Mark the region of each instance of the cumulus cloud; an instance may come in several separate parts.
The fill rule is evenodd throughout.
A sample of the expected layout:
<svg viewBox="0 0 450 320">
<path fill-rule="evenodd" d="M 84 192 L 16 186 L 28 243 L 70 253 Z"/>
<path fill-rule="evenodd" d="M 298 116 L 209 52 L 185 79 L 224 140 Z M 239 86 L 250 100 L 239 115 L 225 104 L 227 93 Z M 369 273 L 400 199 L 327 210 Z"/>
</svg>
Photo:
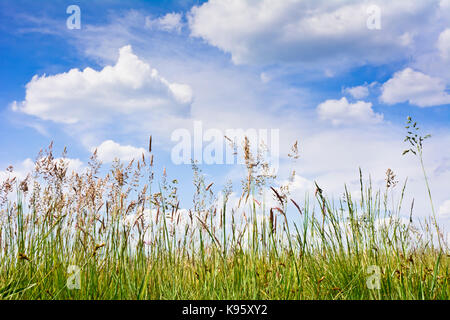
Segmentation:
<svg viewBox="0 0 450 320">
<path fill-rule="evenodd" d="M 330 121 L 333 125 L 348 124 L 373 124 L 381 122 L 383 119 L 383 115 L 374 112 L 372 108 L 372 103 L 362 101 L 358 101 L 354 103 L 351 103 L 344 97 L 339 100 L 327 100 L 317 106 L 317 111 L 320 119 Z"/>
<path fill-rule="evenodd" d="M 235 64 L 250 63 L 268 64 L 282 62 L 303 62 L 307 63 L 318 62 L 319 67 L 324 61 L 335 64 L 364 64 L 368 62 L 384 62 L 401 57 L 408 53 L 411 43 L 414 39 L 411 35 L 420 28 L 422 20 L 434 14 L 437 7 L 425 1 L 396 1 L 388 2 L 379 0 L 367 1 L 346 1 L 345 3 L 337 1 L 319 0 L 298 1 L 294 0 L 278 1 L 265 0 L 261 1 L 243 0 L 210 0 L 201 5 L 193 7 L 188 15 L 188 20 L 192 36 L 201 38 L 231 55 Z M 373 5 L 377 5 L 381 8 L 382 30 L 371 30 L 367 25 L 369 17 L 367 9 Z M 432 0 L 437 4 L 439 0 Z"/>
<path fill-rule="evenodd" d="M 315 190 L 315 186 L 314 182 L 298 174 L 295 174 L 290 180 L 286 180 L 282 181 L 280 185 L 289 186 L 289 189 L 291 194 L 291 198 L 292 198 L 298 201 L 302 201 L 304 198 L 306 194 L 312 195 L 313 194 Z"/>
<path fill-rule="evenodd" d="M 450 58 L 450 28 L 446 28 L 439 36 L 437 46 L 440 52 L 441 57 L 446 60 Z"/>
<path fill-rule="evenodd" d="M 450 103 L 450 96 L 446 91 L 446 85 L 441 79 L 432 77 L 423 73 L 414 70 L 410 68 L 407 68 L 394 74 L 392 78 L 382 85 L 382 90 L 381 101 L 388 104 L 393 104 L 405 102 L 422 107 L 427 107 L 441 105 Z"/>
<path fill-rule="evenodd" d="M 83 171 L 86 167 L 83 162 L 79 159 L 75 158 L 55 158 L 54 161 L 56 163 L 63 161 L 67 167 L 67 171 L 69 174 L 73 172 L 79 173 Z"/>
<path fill-rule="evenodd" d="M 138 159 L 142 157 L 143 154 L 146 154 L 146 150 L 143 148 L 139 148 L 129 145 L 121 145 L 111 140 L 107 140 L 102 143 L 97 147 L 92 149 L 92 151 L 97 150 L 97 155 L 99 160 L 105 163 L 110 163 L 116 158 L 122 161 L 130 161 L 134 159 Z"/>
<path fill-rule="evenodd" d="M 26 95 L 25 100 L 19 103 L 13 102 L 13 109 L 46 120 L 68 124 L 75 124 L 81 122 L 95 123 L 108 121 L 115 117 L 120 117 L 132 115 L 140 117 L 162 114 L 181 114 L 189 112 L 190 104 L 192 100 L 192 90 L 188 85 L 170 82 L 159 75 L 158 71 L 137 57 L 133 52 L 131 46 L 125 46 L 120 49 L 118 61 L 114 66 L 106 66 L 100 72 L 88 67 L 82 71 L 74 68 L 67 72 L 50 76 L 34 76 L 26 86 Z"/>
<path fill-rule="evenodd" d="M 12 171 L 4 170 L 0 171 L 0 182 L 5 180 L 9 178 L 9 179 L 16 178 L 17 180 L 21 180 L 25 179 L 28 175 L 32 173 L 35 168 L 35 163 L 32 159 L 28 158 L 21 162 L 14 165 Z M 79 173 L 86 168 L 84 164 L 80 159 L 74 158 L 56 158 L 52 160 L 55 165 L 59 165 L 62 160 L 67 167 L 67 173 L 69 174 L 73 172 L 77 172 Z"/>
<path fill-rule="evenodd" d="M 450 217 L 450 200 L 447 200 L 443 202 L 439 209 L 439 215 L 443 217 Z"/>
<path fill-rule="evenodd" d="M 30 159 L 28 158 L 23 161 L 15 166 L 13 166 L 12 171 L 6 170 L 4 170 L 0 171 L 0 182 L 1 182 L 9 178 L 11 179 L 14 178 L 21 180 L 25 179 L 28 174 L 31 173 L 34 168 L 34 162 Z"/>
<path fill-rule="evenodd" d="M 366 98 L 369 94 L 369 90 L 367 86 L 363 85 L 361 86 L 359 86 L 347 88 L 344 89 L 344 92 L 350 94 L 353 98 L 357 99 L 361 99 Z"/>
<path fill-rule="evenodd" d="M 157 19 L 152 19 L 148 17 L 146 19 L 146 27 L 150 28 L 154 28 L 168 32 L 175 32 L 179 33 L 181 30 L 183 25 L 182 20 L 182 14 L 178 13 L 169 13 Z"/>
</svg>

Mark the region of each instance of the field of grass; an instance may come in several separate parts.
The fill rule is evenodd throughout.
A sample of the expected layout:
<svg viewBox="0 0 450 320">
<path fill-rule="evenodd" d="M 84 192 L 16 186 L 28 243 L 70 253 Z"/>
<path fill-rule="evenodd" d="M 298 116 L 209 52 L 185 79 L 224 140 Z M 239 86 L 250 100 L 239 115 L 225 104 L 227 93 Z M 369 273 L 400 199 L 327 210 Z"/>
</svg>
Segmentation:
<svg viewBox="0 0 450 320">
<path fill-rule="evenodd" d="M 94 153 L 85 173 L 69 173 L 64 159 L 54 159 L 51 147 L 38 156 L 34 173 L 24 180 L 9 179 L 0 186 L 0 299 L 445 299 L 449 299 L 449 253 L 433 216 L 419 222 L 415 217 L 413 222 L 400 219 L 400 215 L 410 211 L 410 205 L 402 204 L 402 196 L 393 202 L 391 190 L 405 191 L 405 185 L 398 184 L 392 171 L 388 171 L 385 190 L 378 191 L 361 175 L 361 194 L 356 201 L 344 187 L 344 197 L 332 202 L 318 185 L 315 193 L 304 199 L 291 199 L 288 186 L 275 187 L 274 177 L 267 173 L 267 164 L 253 156 L 244 144 L 248 174 L 243 181 L 237 203 L 232 201 L 231 185 L 214 192 L 215 186 L 208 181 L 197 166 L 193 164 L 193 181 L 195 190 L 191 209 L 181 209 L 176 180 L 170 179 L 165 171 L 160 179 L 154 179 L 153 158 L 144 157 L 129 164 L 115 163 L 104 175 Z"/>
</svg>

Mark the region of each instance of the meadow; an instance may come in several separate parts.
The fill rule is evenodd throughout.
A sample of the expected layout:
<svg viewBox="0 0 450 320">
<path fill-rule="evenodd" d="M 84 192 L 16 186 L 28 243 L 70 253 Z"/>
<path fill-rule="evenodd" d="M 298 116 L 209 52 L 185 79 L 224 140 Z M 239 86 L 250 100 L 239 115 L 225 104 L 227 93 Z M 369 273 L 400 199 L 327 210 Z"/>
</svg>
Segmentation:
<svg viewBox="0 0 450 320">
<path fill-rule="evenodd" d="M 354 199 L 343 183 L 343 197 L 333 201 L 326 193 L 326 186 L 317 185 L 314 193 L 302 199 L 292 199 L 288 184 L 280 187 L 264 158 L 250 153 L 247 138 L 242 145 L 247 172 L 237 193 L 236 186 L 227 185 L 218 191 L 213 181 L 209 181 L 196 164 L 192 163 L 194 191 L 191 208 L 180 208 L 178 181 L 164 171 L 156 180 L 150 143 L 148 155 L 128 163 L 114 162 L 105 174 L 94 152 L 85 172 L 69 172 L 64 152 L 61 158 L 55 158 L 51 146 L 38 154 L 33 172 L 25 179 L 10 178 L 0 183 L 0 299 L 314 299 L 449 299 L 449 252 L 433 211 L 427 219 L 413 218 L 411 204 L 403 204 L 403 196 L 407 189 L 407 182 L 399 183 L 391 170 L 386 171 L 386 187 L 382 190 L 374 190 L 370 181 L 360 172 L 360 195 Z M 404 153 L 413 153 L 421 160 L 423 138 L 414 131 L 416 125 L 409 122 L 410 149 Z M 299 157 L 298 144 L 294 144 L 291 156 L 294 160 Z M 393 200 L 393 189 L 401 191 L 401 196 Z M 233 194 L 237 194 L 238 201 L 232 201 Z M 425 170 L 424 181 L 429 186 Z"/>
</svg>

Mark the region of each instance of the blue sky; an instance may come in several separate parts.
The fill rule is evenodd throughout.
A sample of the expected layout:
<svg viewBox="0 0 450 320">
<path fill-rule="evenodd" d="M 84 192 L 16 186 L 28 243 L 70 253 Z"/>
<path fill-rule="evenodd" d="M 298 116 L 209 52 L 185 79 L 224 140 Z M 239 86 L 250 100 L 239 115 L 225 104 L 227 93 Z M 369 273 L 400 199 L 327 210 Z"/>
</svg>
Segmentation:
<svg viewBox="0 0 450 320">
<path fill-rule="evenodd" d="M 405 118 L 411 115 L 433 138 L 426 143 L 425 159 L 441 224 L 448 226 L 450 214 L 450 150 L 450 0 L 413 1 L 290 1 L 213 0 L 205 1 L 0 1 L 0 172 L 11 163 L 21 175 L 27 170 L 26 159 L 33 159 L 39 150 L 54 141 L 57 151 L 67 146 L 75 168 L 86 165 L 91 150 L 100 149 L 106 166 L 116 155 L 128 159 L 146 149 L 149 134 L 153 135 L 157 164 L 168 169 L 169 175 L 179 178 L 187 191 L 191 189 L 190 165 L 174 165 L 170 153 L 176 143 L 170 139 L 173 132 L 180 128 L 192 129 L 194 121 L 201 121 L 205 129 L 226 130 L 236 128 L 279 129 L 279 178 L 286 180 L 292 167 L 286 156 L 295 140 L 299 140 L 301 157 L 295 165 L 297 176 L 291 190 L 298 198 L 311 189 L 312 181 L 318 181 L 331 195 L 340 196 L 345 182 L 356 192 L 359 166 L 381 187 L 386 169 L 392 168 L 401 182 L 409 176 L 410 200 L 415 197 L 418 216 L 429 215 L 422 176 L 416 159 L 402 156 Z M 243 168 L 238 165 L 203 165 L 202 169 L 220 185 L 228 179 L 236 180 Z M 66 8 L 74 3 L 81 8 L 81 29 L 68 30 Z M 379 28 L 369 27 L 370 21 L 380 22 Z M 378 11 L 367 11 L 373 4 Z"/>
</svg>

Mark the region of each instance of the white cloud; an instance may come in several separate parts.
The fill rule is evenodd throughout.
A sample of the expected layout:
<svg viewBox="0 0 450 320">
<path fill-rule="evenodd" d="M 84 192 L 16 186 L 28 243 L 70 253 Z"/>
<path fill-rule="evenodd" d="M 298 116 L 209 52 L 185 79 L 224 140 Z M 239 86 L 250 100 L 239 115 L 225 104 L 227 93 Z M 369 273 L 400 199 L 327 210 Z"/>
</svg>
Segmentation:
<svg viewBox="0 0 450 320">
<path fill-rule="evenodd" d="M 439 215 L 443 217 L 450 217 L 450 200 L 447 200 L 443 202 L 439 209 Z"/>
<path fill-rule="evenodd" d="M 406 32 L 400 36 L 399 39 L 401 45 L 404 46 L 409 46 L 413 44 L 413 35 L 410 34 L 412 33 Z"/>
<path fill-rule="evenodd" d="M 297 174 L 294 177 L 294 178 L 291 185 L 291 190 L 293 191 L 297 191 L 299 190 L 304 192 L 309 191 L 311 191 L 314 187 L 314 186 L 313 182 Z"/>
<path fill-rule="evenodd" d="M 263 72 L 260 74 L 260 78 L 262 82 L 262 83 L 266 83 L 270 82 L 271 78 L 267 73 Z"/>
<path fill-rule="evenodd" d="M 440 52 L 441 57 L 446 60 L 450 58 L 450 28 L 446 28 L 439 36 L 437 46 Z"/>
<path fill-rule="evenodd" d="M 285 180 L 280 183 L 281 186 L 285 186 L 288 185 L 289 187 L 290 193 L 290 197 L 294 199 L 295 200 L 303 200 L 305 196 L 307 193 L 311 196 L 314 192 L 315 188 L 315 184 L 310 180 L 298 174 L 295 174 L 292 180 Z"/>
<path fill-rule="evenodd" d="M 5 180 L 8 178 L 15 178 L 18 180 L 22 180 L 26 178 L 30 174 L 34 171 L 35 167 L 35 163 L 32 159 L 28 158 L 13 166 L 13 170 L 14 171 L 10 172 L 6 170 L 0 171 L 0 182 Z M 59 165 L 62 160 L 67 167 L 67 174 L 74 172 L 81 173 L 85 168 L 84 163 L 80 159 L 74 158 L 56 158 L 52 160 L 55 165 Z"/>
<path fill-rule="evenodd" d="M 67 124 L 73 124 L 81 122 L 96 123 L 108 121 L 115 117 L 133 116 L 139 118 L 146 116 L 155 118 L 158 114 L 180 114 L 189 112 L 190 104 L 192 100 L 192 91 L 190 87 L 184 84 L 172 83 L 160 76 L 157 70 L 152 68 L 133 53 L 130 45 L 120 48 L 119 58 L 114 66 L 106 66 L 100 72 L 87 67 L 82 71 L 74 69 L 67 72 L 50 76 L 36 76 L 26 85 L 26 96 L 24 101 L 20 103 L 13 102 L 13 110 L 18 111 L 44 119 Z"/>
<path fill-rule="evenodd" d="M 331 121 L 333 125 L 348 124 L 352 124 L 356 125 L 361 124 L 372 124 L 381 122 L 383 119 L 383 115 L 374 112 L 372 108 L 372 103 L 368 102 L 360 101 L 353 103 L 349 103 L 347 99 L 344 97 L 339 100 L 326 100 L 317 107 L 317 111 L 321 120 L 327 120 Z"/>
<path fill-rule="evenodd" d="M 349 88 L 345 88 L 344 92 L 350 94 L 353 98 L 357 99 L 361 99 L 366 98 L 369 94 L 369 90 L 367 86 L 363 85 L 362 86 L 358 86 Z"/>
<path fill-rule="evenodd" d="M 447 245 L 449 249 L 450 247 L 450 232 L 448 232 L 447 235 Z"/>
<path fill-rule="evenodd" d="M 407 46 L 412 44 L 414 31 L 421 31 L 421 22 L 436 13 L 438 6 L 434 6 L 428 1 L 396 1 L 388 2 L 379 0 L 367 1 L 350 1 L 308 0 L 304 1 L 290 0 L 278 1 L 264 0 L 260 1 L 242 0 L 210 0 L 202 5 L 193 7 L 188 15 L 188 20 L 192 36 L 199 37 L 226 52 L 231 53 L 233 61 L 237 64 L 248 63 L 252 64 L 259 63 L 268 64 L 280 62 L 304 62 L 309 64 L 317 62 L 321 68 L 327 62 L 335 65 L 350 64 L 364 64 L 368 62 L 383 62 L 407 55 L 409 51 Z M 382 30 L 368 30 L 367 25 L 368 16 L 367 8 L 371 5 L 377 5 L 381 8 Z M 437 4 L 439 0 L 432 0 Z"/>
<path fill-rule="evenodd" d="M 182 20 L 182 14 L 178 13 L 169 13 L 164 16 L 153 20 L 147 16 L 146 21 L 146 27 L 159 29 L 164 31 L 171 32 L 175 32 L 179 33 L 181 30 L 183 25 Z"/>
<path fill-rule="evenodd" d="M 329 78 L 333 78 L 335 75 L 335 74 L 332 70 L 328 69 L 327 68 L 324 72 L 325 77 Z"/>
<path fill-rule="evenodd" d="M 34 167 L 34 162 L 30 159 L 28 158 L 14 166 L 13 165 L 13 170 L 14 171 L 10 172 L 6 170 L 0 171 L 0 182 L 5 180 L 9 178 L 15 178 L 21 180 L 25 179 L 27 175 L 33 171 Z"/>
<path fill-rule="evenodd" d="M 56 158 L 55 157 L 54 162 L 58 163 L 62 160 L 67 166 L 67 173 L 70 174 L 73 172 L 79 173 L 83 171 L 86 168 L 84 164 L 80 159 L 64 158 Z"/>
<path fill-rule="evenodd" d="M 444 9 L 450 9 L 450 0 L 441 0 L 440 3 L 440 7 Z"/>
<path fill-rule="evenodd" d="M 446 85 L 441 79 L 432 77 L 420 72 L 414 70 L 410 68 L 407 68 L 394 74 L 392 78 L 382 85 L 382 90 L 381 101 L 388 104 L 392 104 L 405 102 L 422 107 L 427 107 L 441 105 L 450 103 L 450 95 L 446 91 Z"/>
<path fill-rule="evenodd" d="M 129 145 L 121 145 L 111 140 L 105 141 L 97 147 L 92 149 L 93 152 L 97 148 L 97 155 L 99 160 L 105 163 L 110 163 L 116 158 L 122 161 L 130 161 L 134 159 L 140 159 L 142 156 L 142 154 L 146 154 L 146 150 L 143 148 L 137 148 L 133 146 Z"/>
</svg>

